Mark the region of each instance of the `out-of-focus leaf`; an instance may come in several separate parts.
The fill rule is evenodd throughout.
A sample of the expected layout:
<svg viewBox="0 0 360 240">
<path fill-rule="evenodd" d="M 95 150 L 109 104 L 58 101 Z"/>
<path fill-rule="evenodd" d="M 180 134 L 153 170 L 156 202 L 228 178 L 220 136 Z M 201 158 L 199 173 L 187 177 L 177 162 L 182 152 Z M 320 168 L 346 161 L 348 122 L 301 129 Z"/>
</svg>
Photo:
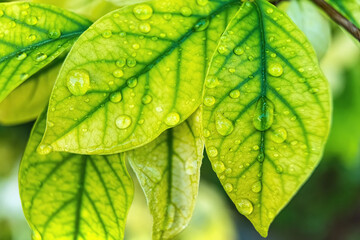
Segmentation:
<svg viewBox="0 0 360 240">
<path fill-rule="evenodd" d="M 198 191 L 200 175 L 200 169 L 204 146 L 203 142 L 200 138 L 200 112 L 198 111 L 182 124 L 166 131 L 153 141 L 146 145 L 132 151 L 127 155 L 132 166 L 138 178 L 146 196 L 150 210 L 154 220 L 153 231 L 153 239 L 172 239 L 187 226 L 192 216 Z"/>
<path fill-rule="evenodd" d="M 89 21 L 77 15 L 52 6 L 22 2 L 15 2 L 13 3 L 0 3 L 0 102 L 13 90 L 30 77 L 43 68 L 71 46 L 81 33 L 90 25 Z"/>
<path fill-rule="evenodd" d="M 203 112 L 203 123 L 206 149 L 214 169 L 225 189 L 239 211 L 249 219 L 262 236 L 267 236 L 269 226 L 275 217 L 288 202 L 313 171 L 320 160 L 329 130 L 330 120 L 330 97 L 328 84 L 319 67 L 315 53 L 305 36 L 285 14 L 266 1 L 256 0 L 244 4 L 227 28 L 221 39 L 216 53 L 213 58 L 206 83 Z"/>
<path fill-rule="evenodd" d="M 57 75 L 64 59 L 65 58 L 58 58 L 40 72 L 36 74 L 23 83 L 7 96 L 0 104 L 0 124 L 7 125 L 15 125 L 35 120 L 41 113 L 47 104 Z"/>
<path fill-rule="evenodd" d="M 20 194 L 25 216 L 34 232 L 34 239 L 79 240 L 97 239 L 118 240 L 123 238 L 126 218 L 133 196 L 133 187 L 131 179 L 126 169 L 124 158 L 119 155 L 95 156 L 76 155 L 64 153 L 50 153 L 46 155 L 39 155 L 36 151 L 47 151 L 42 145 L 38 147 L 45 129 L 45 113 L 43 113 L 35 125 L 22 161 L 19 174 Z"/>
<path fill-rule="evenodd" d="M 355 25 L 359 28 L 360 28 L 360 0 L 325 0 Z"/>
<path fill-rule="evenodd" d="M 208 1 L 184 0 L 165 0 L 161 1 L 153 1 L 123 8 L 105 16 L 98 21 L 81 36 L 72 49 L 67 58 L 60 73 L 51 96 L 47 121 L 48 123 L 43 142 L 55 150 L 86 154 L 107 154 L 129 150 L 152 141 L 165 130 L 179 124 L 188 118 L 198 107 L 201 102 L 203 84 L 209 59 L 213 53 L 217 42 L 227 23 L 229 17 L 233 16 L 240 3 L 238 0 Z"/>
<path fill-rule="evenodd" d="M 290 2 L 286 11 L 289 16 L 294 22 L 305 34 L 314 48 L 316 52 L 319 59 L 323 57 L 327 50 L 329 46 L 331 38 L 331 31 L 330 24 L 326 18 L 321 14 L 319 9 L 310 2 L 306 0 L 295 0 Z"/>
</svg>

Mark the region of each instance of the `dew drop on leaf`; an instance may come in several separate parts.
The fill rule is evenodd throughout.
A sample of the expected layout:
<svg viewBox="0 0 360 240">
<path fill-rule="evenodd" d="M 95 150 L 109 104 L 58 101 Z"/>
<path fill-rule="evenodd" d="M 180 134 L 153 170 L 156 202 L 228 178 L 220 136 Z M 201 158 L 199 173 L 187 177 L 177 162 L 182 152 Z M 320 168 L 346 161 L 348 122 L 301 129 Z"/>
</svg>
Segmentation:
<svg viewBox="0 0 360 240">
<path fill-rule="evenodd" d="M 276 77 L 278 77 L 282 75 L 283 73 L 283 68 L 281 64 L 277 63 L 270 63 L 268 69 L 268 73 L 273 76 Z"/>
<path fill-rule="evenodd" d="M 258 181 L 254 183 L 251 188 L 254 193 L 259 193 L 262 189 L 262 185 L 260 181 Z"/>
<path fill-rule="evenodd" d="M 257 159 L 259 162 L 263 162 L 265 157 L 265 155 L 262 151 L 257 157 Z"/>
<path fill-rule="evenodd" d="M 43 155 L 47 155 L 52 152 L 52 147 L 50 145 L 44 144 L 40 144 L 37 148 L 37 150 L 36 150 L 38 154 Z"/>
<path fill-rule="evenodd" d="M 225 171 L 225 167 L 222 161 L 218 161 L 214 163 L 214 171 L 218 174 L 219 174 Z"/>
<path fill-rule="evenodd" d="M 113 72 L 113 76 L 116 78 L 121 78 L 124 74 L 123 70 L 119 69 L 117 69 Z"/>
<path fill-rule="evenodd" d="M 134 77 L 127 80 L 127 86 L 131 88 L 132 88 L 136 87 L 138 82 L 137 78 Z"/>
<path fill-rule="evenodd" d="M 122 100 L 122 96 L 121 92 L 114 92 L 116 93 L 112 93 L 110 96 L 110 101 L 114 103 L 117 103 L 121 101 Z"/>
<path fill-rule="evenodd" d="M 120 59 L 116 61 L 116 66 L 120 67 L 120 68 L 125 66 L 126 62 L 126 59 L 124 58 L 120 58 Z"/>
<path fill-rule="evenodd" d="M 244 49 L 238 46 L 239 47 L 235 47 L 234 49 L 234 53 L 239 56 L 243 54 L 244 53 Z"/>
<path fill-rule="evenodd" d="M 228 192 L 232 192 L 233 190 L 233 185 L 230 183 L 226 183 L 224 186 L 225 191 Z"/>
<path fill-rule="evenodd" d="M 20 78 L 22 81 L 26 80 L 29 76 L 30 75 L 26 73 L 22 73 L 20 76 Z"/>
<path fill-rule="evenodd" d="M 216 116 L 215 125 L 216 123 L 216 129 L 219 134 L 223 136 L 225 136 L 229 135 L 233 132 L 234 128 L 234 126 L 232 122 L 220 113 L 217 113 Z"/>
<path fill-rule="evenodd" d="M 170 13 L 165 13 L 163 16 L 164 19 L 166 20 L 170 20 L 172 18 L 172 14 Z"/>
<path fill-rule="evenodd" d="M 180 10 L 180 11 L 183 16 L 188 17 L 192 15 L 192 10 L 188 7 L 182 7 Z"/>
<path fill-rule="evenodd" d="M 61 35 L 61 31 L 58 29 L 51 29 L 48 34 L 49 38 L 54 39 L 56 39 L 60 37 Z"/>
<path fill-rule="evenodd" d="M 112 35 L 112 31 L 108 30 L 107 30 L 103 32 L 102 35 L 104 38 L 110 38 Z"/>
<path fill-rule="evenodd" d="M 195 26 L 195 30 L 198 31 L 203 31 L 207 29 L 210 23 L 211 22 L 207 19 L 201 19 Z"/>
<path fill-rule="evenodd" d="M 215 100 L 216 101 L 214 97 L 212 96 L 205 96 L 204 99 L 204 105 L 209 107 L 215 104 Z"/>
<path fill-rule="evenodd" d="M 240 91 L 238 90 L 234 90 L 230 92 L 229 96 L 234 99 L 236 99 L 240 97 Z"/>
<path fill-rule="evenodd" d="M 209 76 L 206 80 L 205 84 L 207 88 L 214 88 L 219 85 L 219 79 L 215 76 Z"/>
<path fill-rule="evenodd" d="M 271 137 L 272 141 L 274 141 L 276 143 L 280 143 L 284 142 L 287 138 L 287 132 L 285 128 L 281 127 L 282 128 L 279 128 L 271 132 Z"/>
<path fill-rule="evenodd" d="M 69 90 L 73 95 L 78 96 L 84 95 L 89 90 L 90 86 L 90 79 L 89 74 L 86 70 L 78 69 L 76 70 L 72 70 L 68 73 L 67 78 L 67 86 Z"/>
<path fill-rule="evenodd" d="M 37 35 L 31 34 L 26 38 L 30 41 L 35 41 L 37 37 L 35 36 Z"/>
<path fill-rule="evenodd" d="M 197 0 L 197 4 L 200 6 L 206 6 L 207 5 L 209 0 Z"/>
<path fill-rule="evenodd" d="M 40 62 L 46 59 L 47 57 L 48 56 L 44 53 L 38 53 L 35 58 L 36 61 L 39 62 Z"/>
<path fill-rule="evenodd" d="M 208 129 L 204 129 L 203 132 L 204 137 L 209 137 L 211 134 L 209 130 Z"/>
<path fill-rule="evenodd" d="M 16 59 L 20 61 L 25 59 L 27 56 L 28 55 L 24 52 L 17 54 Z"/>
<path fill-rule="evenodd" d="M 180 115 L 179 114 L 175 112 L 172 112 L 168 114 L 167 115 L 165 119 L 165 124 L 169 126 L 174 126 L 179 123 L 180 119 Z"/>
<path fill-rule="evenodd" d="M 139 25 L 139 30 L 143 33 L 149 33 L 151 30 L 151 25 L 148 23 L 143 23 Z"/>
<path fill-rule="evenodd" d="M 130 67 L 135 67 L 137 63 L 136 60 L 137 59 L 132 58 L 128 58 L 127 61 L 127 66 Z"/>
<path fill-rule="evenodd" d="M 38 20 L 37 17 L 33 16 L 28 16 L 30 17 L 27 17 L 25 21 L 27 24 L 32 26 L 37 24 Z"/>
<path fill-rule="evenodd" d="M 150 95 L 146 95 L 142 97 L 142 103 L 145 104 L 150 104 L 152 101 L 152 97 Z"/>
<path fill-rule="evenodd" d="M 249 200 L 244 198 L 245 199 L 241 199 L 237 204 L 239 212 L 244 215 L 250 215 L 253 211 L 253 205 Z"/>
<path fill-rule="evenodd" d="M 120 115 L 116 120 L 116 126 L 120 129 L 124 129 L 128 128 L 131 125 L 132 121 L 130 117 L 131 116 L 125 115 Z"/>
<path fill-rule="evenodd" d="M 153 11 L 152 7 L 146 4 L 142 4 L 138 5 L 133 8 L 133 12 L 136 18 L 138 18 L 140 20 L 146 20 L 152 17 Z"/>
<path fill-rule="evenodd" d="M 253 124 L 256 129 L 260 131 L 264 131 L 270 128 L 273 123 L 274 113 L 274 106 L 272 102 L 268 99 L 265 97 L 260 97 L 258 101 L 257 102 L 253 119 Z"/>
<path fill-rule="evenodd" d="M 216 157 L 218 155 L 218 151 L 216 147 L 212 146 L 207 149 L 207 150 L 210 157 Z M 224 168 L 225 170 L 225 167 Z"/>
</svg>

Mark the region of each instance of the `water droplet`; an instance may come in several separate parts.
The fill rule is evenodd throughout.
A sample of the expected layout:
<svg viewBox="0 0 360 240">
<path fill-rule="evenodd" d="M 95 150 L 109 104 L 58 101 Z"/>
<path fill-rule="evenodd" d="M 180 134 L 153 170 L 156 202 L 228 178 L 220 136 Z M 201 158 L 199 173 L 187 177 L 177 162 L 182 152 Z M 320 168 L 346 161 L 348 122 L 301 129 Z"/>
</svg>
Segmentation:
<svg viewBox="0 0 360 240">
<path fill-rule="evenodd" d="M 192 10 L 188 7 L 182 7 L 180 10 L 180 11 L 183 16 L 188 17 L 192 15 Z"/>
<path fill-rule="evenodd" d="M 265 11 L 269 14 L 273 13 L 273 10 L 274 9 L 270 8 Z"/>
<path fill-rule="evenodd" d="M 216 129 L 219 134 L 223 136 L 225 136 L 229 135 L 233 132 L 234 128 L 232 121 L 231 121 L 225 117 L 220 113 L 217 113 L 216 116 Z"/>
<path fill-rule="evenodd" d="M 247 199 L 241 199 L 237 204 L 239 212 L 244 215 L 250 215 L 253 211 L 253 204 Z"/>
<path fill-rule="evenodd" d="M 30 41 L 35 41 L 37 37 L 35 36 L 37 35 L 31 34 L 26 38 Z"/>
<path fill-rule="evenodd" d="M 219 174 L 225 171 L 225 167 L 222 161 L 218 161 L 214 163 L 214 171 L 218 174 Z"/>
<path fill-rule="evenodd" d="M 146 95 L 142 97 L 142 103 L 144 104 L 148 104 L 152 102 L 152 97 L 150 95 Z"/>
<path fill-rule="evenodd" d="M 116 61 L 116 66 L 120 67 L 120 68 L 125 66 L 126 62 L 126 59 L 124 58 L 120 58 L 120 59 Z"/>
<path fill-rule="evenodd" d="M 172 18 L 172 14 L 170 13 L 165 13 L 163 16 L 164 19 L 166 20 L 170 20 Z"/>
<path fill-rule="evenodd" d="M 252 149 L 256 151 L 259 150 L 259 146 L 258 145 L 254 145 Z"/>
<path fill-rule="evenodd" d="M 54 39 L 56 39 L 60 37 L 61 35 L 61 31 L 58 29 L 51 29 L 48 34 L 49 38 Z"/>
<path fill-rule="evenodd" d="M 180 115 L 179 114 L 175 112 L 172 112 L 168 114 L 167 115 L 165 119 L 165 124 L 169 126 L 174 126 L 179 123 L 180 119 Z"/>
<path fill-rule="evenodd" d="M 26 73 L 22 73 L 20 76 L 21 81 L 22 81 L 26 80 L 29 76 L 30 75 Z"/>
<path fill-rule="evenodd" d="M 116 126 L 120 129 L 125 129 L 129 127 L 131 125 L 132 121 L 130 116 L 126 115 L 120 115 L 116 120 Z"/>
<path fill-rule="evenodd" d="M 287 132 L 285 128 L 281 127 L 282 128 L 279 128 L 271 132 L 271 137 L 272 141 L 274 141 L 276 143 L 283 143 L 287 138 Z"/>
<path fill-rule="evenodd" d="M 53 148 L 50 145 L 46 144 L 40 144 L 37 148 L 37 153 L 41 155 L 47 155 L 52 152 Z"/>
<path fill-rule="evenodd" d="M 24 52 L 17 54 L 16 58 L 18 58 L 16 59 L 20 61 L 23 60 L 27 57 L 27 54 Z"/>
<path fill-rule="evenodd" d="M 138 18 L 140 20 L 146 20 L 152 17 L 153 11 L 152 7 L 147 4 L 142 4 L 138 5 L 133 8 L 133 12 L 136 18 Z"/>
<path fill-rule="evenodd" d="M 205 84 L 206 86 L 206 87 L 210 88 L 214 88 L 220 84 L 219 79 L 215 76 L 209 76 L 206 80 Z"/>
<path fill-rule="evenodd" d="M 107 30 L 103 32 L 102 35 L 104 38 L 110 38 L 112 35 L 112 31 L 108 30 Z"/>
<path fill-rule="evenodd" d="M 127 82 L 127 86 L 131 88 L 135 88 L 136 87 L 138 82 L 137 78 L 133 78 L 135 77 L 128 79 Z"/>
<path fill-rule="evenodd" d="M 130 67 L 135 67 L 137 63 L 136 59 L 132 58 L 128 58 L 127 61 L 127 66 Z"/>
<path fill-rule="evenodd" d="M 254 193 L 259 193 L 262 189 L 262 185 L 260 181 L 258 181 L 254 183 L 251 188 Z"/>
<path fill-rule="evenodd" d="M 235 47 L 234 49 L 234 53 L 239 56 L 243 54 L 244 53 L 244 49 L 240 47 Z"/>
<path fill-rule="evenodd" d="M 273 76 L 276 77 L 278 77 L 282 75 L 283 73 L 283 68 L 281 64 L 277 63 L 270 63 L 268 69 L 268 73 Z"/>
<path fill-rule="evenodd" d="M 254 57 L 250 55 L 249 57 L 248 55 L 248 60 L 251 61 L 255 60 L 254 59 Z"/>
<path fill-rule="evenodd" d="M 73 95 L 78 96 L 84 95 L 90 88 L 90 79 L 89 74 L 86 70 L 78 69 L 79 70 L 74 70 L 70 71 L 67 75 L 67 86 L 69 90 Z"/>
<path fill-rule="evenodd" d="M 35 58 L 36 61 L 39 62 L 45 60 L 47 57 L 48 56 L 44 53 L 38 53 Z"/>
<path fill-rule="evenodd" d="M 207 5 L 209 0 L 197 0 L 197 4 L 200 6 L 206 6 Z"/>
<path fill-rule="evenodd" d="M 283 168 L 281 166 L 277 166 L 276 169 L 277 173 L 282 173 L 283 172 Z"/>
<path fill-rule="evenodd" d="M 118 92 L 112 93 L 110 96 L 110 101 L 114 103 L 117 103 L 121 101 L 122 99 L 122 95 L 120 91 Z"/>
<path fill-rule="evenodd" d="M 139 25 L 139 30 L 144 33 L 149 33 L 151 30 L 151 25 L 148 23 L 143 23 Z"/>
<path fill-rule="evenodd" d="M 230 183 L 226 183 L 224 186 L 225 191 L 228 192 L 232 192 L 233 190 L 233 185 Z"/>
<path fill-rule="evenodd" d="M 236 99 L 240 97 L 240 91 L 238 90 L 234 90 L 230 92 L 229 96 L 234 99 Z"/>
<path fill-rule="evenodd" d="M 216 147 L 212 146 L 207 149 L 208 153 L 209 156 L 212 157 L 216 157 L 218 154 L 218 149 L 217 151 Z"/>
<path fill-rule="evenodd" d="M 116 78 L 119 78 L 123 77 L 124 73 L 123 70 L 119 69 L 117 69 L 113 72 L 113 76 Z"/>
<path fill-rule="evenodd" d="M 208 137 L 212 134 L 211 133 L 208 129 L 204 129 L 203 133 L 204 137 Z"/>
<path fill-rule="evenodd" d="M 224 54 L 226 54 L 228 50 L 226 46 L 224 45 L 220 45 L 218 48 L 218 52 L 223 55 Z"/>
<path fill-rule="evenodd" d="M 140 48 L 140 45 L 138 43 L 134 43 L 132 46 L 134 50 L 135 49 L 136 50 Z"/>
<path fill-rule="evenodd" d="M 27 24 L 32 26 L 37 24 L 38 20 L 37 17 L 33 16 L 29 16 L 31 17 L 27 17 L 25 21 L 26 21 Z"/>
<path fill-rule="evenodd" d="M 205 96 L 204 99 L 204 105 L 209 107 L 215 104 L 215 100 L 216 101 L 214 97 L 212 96 Z"/>
<path fill-rule="evenodd" d="M 210 23 L 211 22 L 207 19 L 201 19 L 195 26 L 195 30 L 198 31 L 203 31 L 207 29 Z"/>
<path fill-rule="evenodd" d="M 268 99 L 265 97 L 260 97 L 256 105 L 256 107 L 253 119 L 253 124 L 256 129 L 260 131 L 264 131 L 270 128 L 273 122 L 274 114 L 274 106 L 272 102 Z"/>
<path fill-rule="evenodd" d="M 257 160 L 260 162 L 263 162 L 265 158 L 265 154 L 262 152 L 257 156 Z"/>
</svg>

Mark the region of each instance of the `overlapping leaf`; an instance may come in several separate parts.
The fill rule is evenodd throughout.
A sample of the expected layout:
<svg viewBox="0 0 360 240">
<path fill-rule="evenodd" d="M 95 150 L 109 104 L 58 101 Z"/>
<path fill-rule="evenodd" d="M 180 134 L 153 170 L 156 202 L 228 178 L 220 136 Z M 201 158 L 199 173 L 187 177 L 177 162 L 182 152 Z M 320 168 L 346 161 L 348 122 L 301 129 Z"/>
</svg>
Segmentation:
<svg viewBox="0 0 360 240">
<path fill-rule="evenodd" d="M 19 2 L 12 3 L 0 3 L 0 101 L 2 101 L 9 93 L 23 82 L 52 61 L 63 52 L 70 47 L 80 34 L 90 25 L 89 21 L 69 12 L 51 6 L 38 4 Z"/>
<path fill-rule="evenodd" d="M 35 120 L 41 113 L 48 103 L 51 92 L 57 75 L 64 59 L 65 58 L 59 57 L 47 66 L 40 72 L 32 76 L 9 94 L 0 104 L 0 123 L 3 125 L 15 125 Z"/>
<path fill-rule="evenodd" d="M 125 219 L 133 197 L 133 187 L 131 179 L 126 169 L 124 159 L 120 155 L 96 156 L 75 155 L 63 153 L 51 153 L 47 155 L 39 155 L 36 150 L 39 144 L 45 129 L 45 114 L 41 115 L 35 126 L 20 167 L 19 179 L 20 183 L 20 194 L 25 216 L 34 231 L 34 239 L 78 240 L 97 239 L 118 240 L 123 238 L 124 233 Z M 43 153 L 47 150 L 40 145 L 38 151 Z"/>
<path fill-rule="evenodd" d="M 127 155 L 134 170 L 146 195 L 149 207 L 154 219 L 153 232 L 153 239 L 172 239 L 182 230 L 187 226 L 191 218 L 195 205 L 195 200 L 197 196 L 200 176 L 200 169 L 204 146 L 203 142 L 200 138 L 200 115 L 198 110 L 196 113 L 183 123 L 175 128 L 169 129 L 152 142 L 140 148 L 133 150 Z"/>
<path fill-rule="evenodd" d="M 342 14 L 355 25 L 359 28 L 360 28 L 360 0 L 328 0 L 326 1 Z"/>
<path fill-rule="evenodd" d="M 151 141 L 166 129 L 178 125 L 193 113 L 201 102 L 201 92 L 208 60 L 215 48 L 218 40 L 226 25 L 228 20 L 236 11 L 239 1 L 235 0 L 216 1 L 176 0 L 165 0 L 163 1 L 153 1 L 122 8 L 103 17 L 81 36 L 71 51 L 56 82 L 50 101 L 47 128 L 43 142 L 57 151 L 94 154 L 99 153 L 112 153 L 132 149 Z"/>
<path fill-rule="evenodd" d="M 249 219 L 262 236 L 266 236 L 269 225 L 309 176 L 320 160 L 329 129 L 330 117 L 330 100 L 328 83 L 319 68 L 315 53 L 304 35 L 284 13 L 265 1 L 256 0 L 244 4 L 230 24 L 221 38 L 217 51 L 213 58 L 206 82 L 203 111 L 203 123 L 206 149 L 213 167 L 225 189 L 239 211 Z"/>
</svg>

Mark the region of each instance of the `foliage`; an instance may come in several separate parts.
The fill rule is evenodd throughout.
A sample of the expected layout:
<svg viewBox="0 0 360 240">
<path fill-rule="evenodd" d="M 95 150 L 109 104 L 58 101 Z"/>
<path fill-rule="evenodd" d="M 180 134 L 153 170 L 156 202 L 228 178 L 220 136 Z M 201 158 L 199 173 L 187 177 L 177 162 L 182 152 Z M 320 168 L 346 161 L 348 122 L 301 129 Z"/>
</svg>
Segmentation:
<svg viewBox="0 0 360 240">
<path fill-rule="evenodd" d="M 281 10 L 265 0 L 242 1 L 232 0 L 141 0 L 136 2 L 113 0 L 109 3 L 101 0 L 83 1 L 62 1 L 37 0 L 31 3 L 25 2 L 0 3 L 0 122 L 9 125 L 27 122 L 37 118 L 20 166 L 19 179 L 21 199 L 25 215 L 33 231 L 33 239 L 123 239 L 127 214 L 134 194 L 132 180 L 126 168 L 126 162 L 130 163 L 145 194 L 153 220 L 153 239 L 173 239 L 189 224 L 194 208 L 198 190 L 204 145 L 215 173 L 238 211 L 249 219 L 260 234 L 266 238 L 271 223 L 309 177 L 321 159 L 330 127 L 332 108 L 328 83 L 319 67 L 318 59 L 311 43 L 315 44 L 319 38 L 306 23 L 296 20 L 292 4 L 288 10 L 295 23 Z M 328 1 L 357 25 L 357 13 L 351 11 L 351 4 L 344 5 L 337 1 Z M 315 45 L 319 59 L 327 49 L 326 45 Z M 314 6 L 298 3 L 301 7 L 316 12 Z M 319 27 L 328 26 L 325 20 Z M 296 24 L 309 36 L 309 40 Z M 92 18 L 93 23 L 82 16 Z"/>
</svg>

